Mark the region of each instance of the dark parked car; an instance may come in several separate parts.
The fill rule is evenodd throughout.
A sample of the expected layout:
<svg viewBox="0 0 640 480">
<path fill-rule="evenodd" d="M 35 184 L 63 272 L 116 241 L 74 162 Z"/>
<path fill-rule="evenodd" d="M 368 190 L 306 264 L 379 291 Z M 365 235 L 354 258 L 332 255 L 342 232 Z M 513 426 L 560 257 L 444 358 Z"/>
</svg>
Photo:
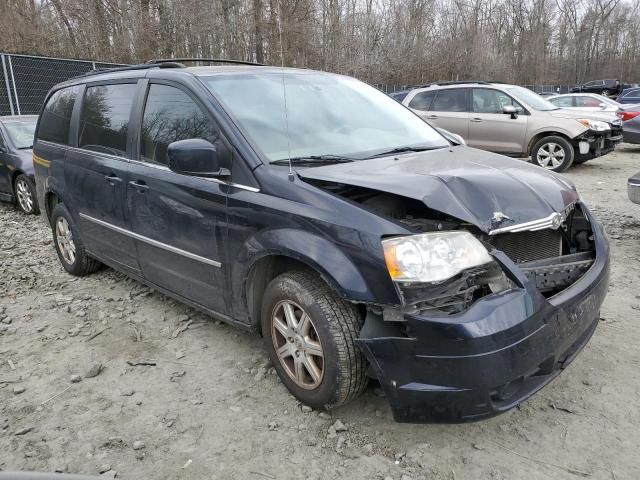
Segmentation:
<svg viewBox="0 0 640 480">
<path fill-rule="evenodd" d="M 638 105 L 622 105 L 622 108 L 616 113 L 622 122 L 623 134 L 623 141 L 629 143 L 636 144 L 640 144 L 640 104 Z"/>
<path fill-rule="evenodd" d="M 27 214 L 38 214 L 39 210 L 36 195 L 32 157 L 32 145 L 38 116 L 1 116 L 0 121 L 0 200 L 15 202 L 22 211 Z"/>
<path fill-rule="evenodd" d="M 452 144 L 419 117 L 378 90 L 349 77 L 306 70 L 256 66 L 185 67 L 175 63 L 160 63 L 82 77 L 56 86 L 47 97 L 36 133 L 35 156 L 38 194 L 52 228 L 54 243 L 62 266 L 72 275 L 88 275 L 103 263 L 230 324 L 260 332 L 282 382 L 299 401 L 316 408 L 338 407 L 361 394 L 370 375 L 380 381 L 398 421 L 456 421 L 480 419 L 508 410 L 536 392 L 566 368 L 594 334 L 608 286 L 609 246 L 604 232 L 571 183 L 555 173 L 498 155 Z"/>
<path fill-rule="evenodd" d="M 402 102 L 402 101 L 407 95 L 411 90 L 409 89 L 407 90 L 397 91 L 390 93 L 389 92 L 389 96 L 398 102 Z"/>
<path fill-rule="evenodd" d="M 630 88 L 624 89 L 621 93 L 617 98 L 617 101 L 622 104 L 640 104 L 640 90 L 639 86 L 634 88 Z"/>
<path fill-rule="evenodd" d="M 582 85 L 577 86 L 571 89 L 570 93 L 582 92 L 587 93 L 594 93 L 606 96 L 617 96 L 622 90 L 622 86 L 619 80 L 615 79 L 607 79 L 603 80 L 596 80 L 588 82 Z"/>
</svg>

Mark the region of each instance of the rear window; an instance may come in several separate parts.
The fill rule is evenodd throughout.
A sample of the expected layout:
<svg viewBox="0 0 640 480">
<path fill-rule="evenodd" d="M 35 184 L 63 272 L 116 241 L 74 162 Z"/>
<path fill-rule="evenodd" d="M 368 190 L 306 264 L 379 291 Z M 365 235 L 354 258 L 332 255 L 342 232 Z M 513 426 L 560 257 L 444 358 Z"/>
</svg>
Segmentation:
<svg viewBox="0 0 640 480">
<path fill-rule="evenodd" d="M 412 108 L 417 110 L 428 111 L 434 98 L 435 99 L 436 91 L 424 91 L 415 95 L 411 100 L 408 106 Z"/>
<path fill-rule="evenodd" d="M 439 90 L 431 108 L 432 111 L 447 112 L 466 112 L 469 110 L 468 89 L 442 89 L 444 90 Z"/>
<path fill-rule="evenodd" d="M 100 86 L 88 87 L 84 98 L 80 120 L 79 147 L 86 149 L 117 156 L 126 157 L 127 138 L 129 118 L 137 87 L 137 84 L 116 84 Z"/>
<path fill-rule="evenodd" d="M 43 111 L 39 125 L 37 137 L 42 140 L 63 144 L 68 144 L 71 116 L 79 87 L 73 86 L 56 91 L 49 99 Z"/>
</svg>

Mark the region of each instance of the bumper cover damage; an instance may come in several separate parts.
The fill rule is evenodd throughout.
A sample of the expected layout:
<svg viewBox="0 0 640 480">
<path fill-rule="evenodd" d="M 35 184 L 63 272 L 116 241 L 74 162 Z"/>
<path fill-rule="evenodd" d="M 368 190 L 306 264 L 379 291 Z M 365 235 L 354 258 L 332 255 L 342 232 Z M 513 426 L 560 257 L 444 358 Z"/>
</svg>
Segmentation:
<svg viewBox="0 0 640 480">
<path fill-rule="evenodd" d="M 577 157 L 581 159 L 590 159 L 602 156 L 615 150 L 615 147 L 623 141 L 622 127 L 615 127 L 606 132 L 598 132 L 591 130 L 588 131 L 576 139 L 579 148 L 576 152 Z"/>
<path fill-rule="evenodd" d="M 558 375 L 584 347 L 595 331 L 599 318 L 599 311 L 608 289 L 609 267 L 609 245 L 600 227 L 594 225 L 595 259 L 571 257 L 557 270 L 558 275 L 582 275 L 571 286 L 548 299 L 540 292 L 541 280 L 537 274 L 551 268 L 545 264 L 517 265 L 501 252 L 493 251 L 494 258 L 513 280 L 514 288 L 484 297 L 459 314 L 446 316 L 431 316 L 421 313 L 404 315 L 405 335 L 394 335 L 392 329 L 368 334 L 366 326 L 357 342 L 369 360 L 373 374 L 377 377 L 386 393 L 396 420 L 402 422 L 461 422 L 491 417 L 512 408 L 532 395 Z"/>
</svg>

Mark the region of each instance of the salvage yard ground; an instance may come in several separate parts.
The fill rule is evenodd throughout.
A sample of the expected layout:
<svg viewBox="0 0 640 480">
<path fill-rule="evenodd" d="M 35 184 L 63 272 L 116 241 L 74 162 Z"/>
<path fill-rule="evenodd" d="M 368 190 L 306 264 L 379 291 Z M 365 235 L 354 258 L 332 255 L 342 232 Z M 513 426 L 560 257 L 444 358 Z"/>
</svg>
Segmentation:
<svg viewBox="0 0 640 480">
<path fill-rule="evenodd" d="M 0 470 L 63 471 L 129 479 L 338 479 L 555 480 L 585 478 L 608 480 L 640 479 L 640 347 L 640 288 L 640 207 L 627 201 L 626 179 L 640 168 L 640 146 L 621 145 L 617 152 L 570 169 L 566 174 L 607 229 L 612 245 L 612 281 L 595 337 L 566 372 L 519 408 L 485 422 L 456 425 L 411 425 L 394 423 L 386 401 L 373 384 L 359 400 L 328 415 L 304 408 L 282 387 L 269 363 L 260 338 L 215 321 L 107 268 L 80 280 L 65 274 L 56 257 L 49 232 L 41 218 L 22 216 L 12 205 L 0 204 Z"/>
</svg>

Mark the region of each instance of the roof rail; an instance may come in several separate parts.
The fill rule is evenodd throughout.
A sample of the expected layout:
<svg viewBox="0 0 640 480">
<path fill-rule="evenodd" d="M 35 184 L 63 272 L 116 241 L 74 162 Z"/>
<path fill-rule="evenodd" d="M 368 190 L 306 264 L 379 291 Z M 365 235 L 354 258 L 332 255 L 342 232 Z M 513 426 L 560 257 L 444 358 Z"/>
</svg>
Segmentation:
<svg viewBox="0 0 640 480">
<path fill-rule="evenodd" d="M 157 65 L 162 65 L 167 63 L 186 62 L 193 63 L 197 62 L 220 63 L 243 65 L 260 66 L 264 66 L 264 64 L 260 63 L 238 60 L 229 59 L 213 58 L 176 58 L 174 59 L 153 59 L 146 62 L 146 64 Z"/>
<path fill-rule="evenodd" d="M 106 68 L 102 68 L 94 69 L 75 78 L 79 78 L 106 73 L 118 72 L 123 71 L 140 70 L 144 70 L 154 68 L 184 68 L 185 65 L 175 62 L 171 63 L 167 62 L 160 64 L 138 64 L 127 66 L 122 67 Z"/>
<path fill-rule="evenodd" d="M 464 81 L 449 81 L 439 82 L 435 84 L 441 86 L 451 85 L 472 84 L 481 84 L 485 85 L 491 83 L 486 81 L 466 80 L 462 80 Z"/>
</svg>

